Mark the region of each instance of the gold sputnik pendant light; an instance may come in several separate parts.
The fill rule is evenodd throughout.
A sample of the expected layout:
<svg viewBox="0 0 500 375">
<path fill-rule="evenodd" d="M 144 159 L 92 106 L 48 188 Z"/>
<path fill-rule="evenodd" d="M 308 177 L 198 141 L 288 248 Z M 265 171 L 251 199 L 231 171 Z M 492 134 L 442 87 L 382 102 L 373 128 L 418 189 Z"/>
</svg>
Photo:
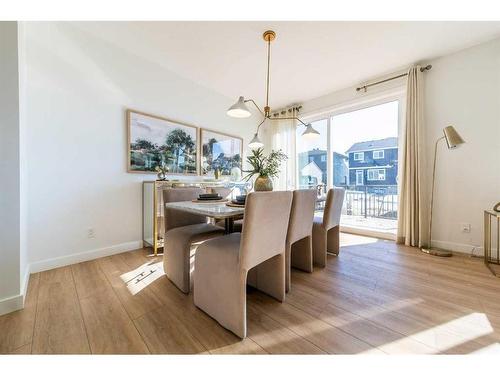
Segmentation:
<svg viewBox="0 0 500 375">
<path fill-rule="evenodd" d="M 249 145 L 250 148 L 257 148 L 264 147 L 258 136 L 260 126 L 264 124 L 268 120 L 272 121 L 281 120 L 296 120 L 307 129 L 301 135 L 310 138 L 318 137 L 320 133 L 314 129 L 310 123 L 308 124 L 305 123 L 297 117 L 289 117 L 271 118 L 271 109 L 269 105 L 269 93 L 270 71 L 270 49 L 271 43 L 276 37 L 276 33 L 271 30 L 263 32 L 263 38 L 267 45 L 267 64 L 266 87 L 266 102 L 263 112 L 253 99 L 246 99 L 242 96 L 239 97 L 238 101 L 227 110 L 227 115 L 237 118 L 246 118 L 251 116 L 252 114 L 248 108 L 246 103 L 251 102 L 256 107 L 263 117 L 263 119 L 258 126 L 255 134 Z"/>
</svg>

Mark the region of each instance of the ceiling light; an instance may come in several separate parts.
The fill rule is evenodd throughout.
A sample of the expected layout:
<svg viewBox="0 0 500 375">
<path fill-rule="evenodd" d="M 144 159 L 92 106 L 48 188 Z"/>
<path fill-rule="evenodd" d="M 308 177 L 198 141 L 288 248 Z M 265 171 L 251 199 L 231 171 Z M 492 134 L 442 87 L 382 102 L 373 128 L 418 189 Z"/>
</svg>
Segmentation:
<svg viewBox="0 0 500 375">
<path fill-rule="evenodd" d="M 255 133 L 253 138 L 250 142 L 248 146 L 253 149 L 260 148 L 264 146 L 264 145 L 260 140 L 257 133 Z"/>
<path fill-rule="evenodd" d="M 243 96 L 240 96 L 237 102 L 233 105 L 227 110 L 227 114 L 231 117 L 238 118 L 246 118 L 251 116 L 251 113 L 246 104 Z"/>
<path fill-rule="evenodd" d="M 310 139 L 315 139 L 319 137 L 320 135 L 320 133 L 312 127 L 312 126 L 310 123 L 306 125 L 306 129 L 305 130 L 302 134 L 303 137 Z"/>
<path fill-rule="evenodd" d="M 321 134 L 313 128 L 311 124 L 306 124 L 297 117 L 293 116 L 289 117 L 275 117 L 271 118 L 271 109 L 269 105 L 269 93 L 270 71 L 270 43 L 276 38 L 276 34 L 273 30 L 264 31 L 263 38 L 267 43 L 267 65 L 266 88 L 266 104 L 263 112 L 253 99 L 246 99 L 242 96 L 240 96 L 237 102 L 227 110 L 227 114 L 232 117 L 241 118 L 246 118 L 252 115 L 246 104 L 247 102 L 251 102 L 259 111 L 262 115 L 263 119 L 258 126 L 254 137 L 248 146 L 252 148 L 262 147 L 263 144 L 258 137 L 258 133 L 261 125 L 267 120 L 273 121 L 280 120 L 296 120 L 302 125 L 306 127 L 306 128 L 302 135 L 308 138 L 315 138 Z"/>
</svg>

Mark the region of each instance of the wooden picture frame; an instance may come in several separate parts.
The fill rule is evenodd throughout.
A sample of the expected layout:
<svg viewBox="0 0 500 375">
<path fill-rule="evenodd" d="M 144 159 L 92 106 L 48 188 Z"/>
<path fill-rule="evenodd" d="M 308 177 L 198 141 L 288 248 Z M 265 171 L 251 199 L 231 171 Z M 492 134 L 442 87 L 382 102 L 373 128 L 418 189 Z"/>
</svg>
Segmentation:
<svg viewBox="0 0 500 375">
<path fill-rule="evenodd" d="M 215 172 L 215 168 L 219 169 L 220 176 L 231 176 L 231 170 L 237 166 L 240 170 L 240 176 L 242 171 L 243 155 L 243 138 L 229 134 L 205 128 L 200 128 L 200 148 L 199 152 L 200 158 L 200 175 L 205 176 L 210 175 Z M 216 159 L 219 159 L 214 169 L 214 146 L 217 145 L 217 154 Z M 212 138 L 215 142 L 209 142 Z M 223 155 L 225 154 L 230 156 L 228 157 Z"/>
<path fill-rule="evenodd" d="M 159 116 L 146 113 L 131 109 L 126 109 L 127 140 L 127 172 L 132 173 L 159 173 L 154 169 L 162 163 L 169 167 L 168 175 L 199 175 L 200 171 L 199 158 L 200 139 L 198 127 Z"/>
</svg>

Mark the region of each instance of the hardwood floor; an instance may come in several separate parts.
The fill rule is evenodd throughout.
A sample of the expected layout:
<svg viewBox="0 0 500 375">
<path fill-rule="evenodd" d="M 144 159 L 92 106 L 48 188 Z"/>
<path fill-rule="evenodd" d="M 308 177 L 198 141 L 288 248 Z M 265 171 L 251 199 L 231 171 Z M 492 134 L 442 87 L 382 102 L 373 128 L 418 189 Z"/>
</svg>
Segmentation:
<svg viewBox="0 0 500 375">
<path fill-rule="evenodd" d="M 283 304 L 257 291 L 249 289 L 247 299 L 248 337 L 243 342 L 193 305 L 192 295 L 183 294 L 164 277 L 161 256 L 154 258 L 146 248 L 31 275 L 25 309 L 0 317 L 0 353 L 24 354 L 55 353 L 172 353 L 227 354 L 231 353 L 276 354 L 404 354 L 443 353 L 458 354 L 490 352 L 500 352 L 500 280 L 492 276 L 480 260 L 463 256 L 440 258 L 428 256 L 415 249 L 397 245 L 392 242 L 342 233 L 340 257 L 329 256 L 326 269 L 316 268 L 312 274 L 292 270 L 292 289 Z"/>
</svg>

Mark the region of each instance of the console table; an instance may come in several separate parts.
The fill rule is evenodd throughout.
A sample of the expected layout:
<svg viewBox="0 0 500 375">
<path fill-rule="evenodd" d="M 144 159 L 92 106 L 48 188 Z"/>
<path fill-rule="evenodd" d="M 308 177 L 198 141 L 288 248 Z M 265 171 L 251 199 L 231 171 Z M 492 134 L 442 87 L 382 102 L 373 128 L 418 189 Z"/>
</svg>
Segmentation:
<svg viewBox="0 0 500 375">
<path fill-rule="evenodd" d="M 164 247 L 164 206 L 162 190 L 169 188 L 184 187 L 199 187 L 208 190 L 212 187 L 224 187 L 237 188 L 241 190 L 248 188 L 247 182 L 234 182 L 221 180 L 217 181 L 203 181 L 158 180 L 154 181 L 143 181 L 142 198 L 143 205 L 142 212 L 142 230 L 143 246 L 153 248 L 154 255 L 157 255 L 159 249 Z"/>
</svg>

